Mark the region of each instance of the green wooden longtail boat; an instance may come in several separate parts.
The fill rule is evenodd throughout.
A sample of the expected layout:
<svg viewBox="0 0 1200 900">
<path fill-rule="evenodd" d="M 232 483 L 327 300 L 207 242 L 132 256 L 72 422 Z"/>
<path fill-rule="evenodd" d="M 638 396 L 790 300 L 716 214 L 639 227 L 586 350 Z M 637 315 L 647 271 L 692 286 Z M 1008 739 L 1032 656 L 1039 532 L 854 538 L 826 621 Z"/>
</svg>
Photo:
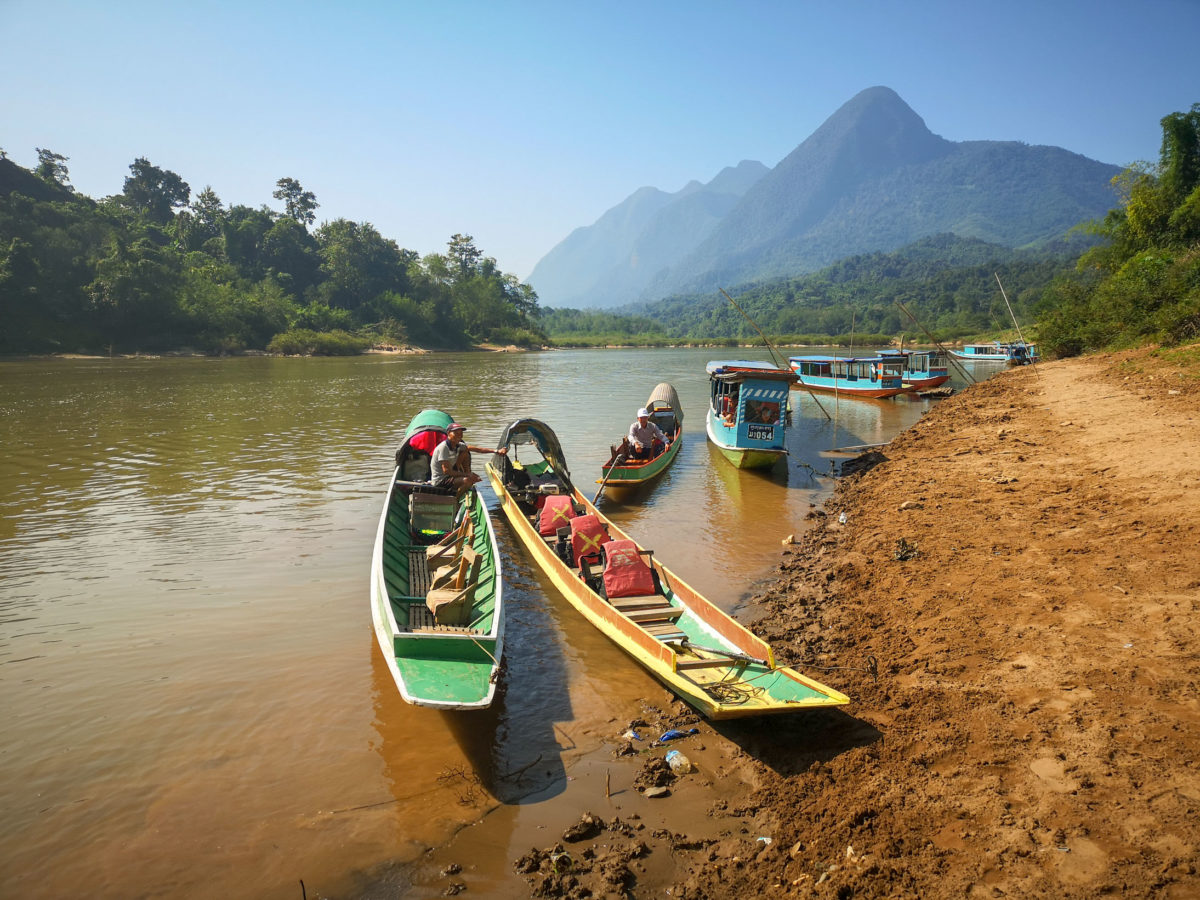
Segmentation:
<svg viewBox="0 0 1200 900">
<path fill-rule="evenodd" d="M 643 484 L 656 478 L 666 470 L 675 458 L 682 444 L 683 413 L 676 390 L 671 384 L 663 382 L 657 385 L 651 393 L 645 407 L 650 413 L 649 419 L 660 428 L 668 439 L 666 446 L 653 458 L 645 460 L 632 459 L 627 435 L 622 441 L 610 447 L 610 458 L 602 467 L 602 477 L 595 482 L 613 488 L 630 487 Z"/>
<path fill-rule="evenodd" d="M 374 628 L 379 646 L 403 699 L 412 704 L 447 709 L 486 709 L 493 701 L 499 677 L 503 637 L 503 603 L 499 556 L 491 520 L 479 492 L 473 488 L 460 497 L 430 485 L 430 453 L 445 436 L 451 417 L 440 410 L 425 410 L 414 418 L 396 455 L 396 463 L 379 523 L 372 560 L 371 600 Z"/>
</svg>

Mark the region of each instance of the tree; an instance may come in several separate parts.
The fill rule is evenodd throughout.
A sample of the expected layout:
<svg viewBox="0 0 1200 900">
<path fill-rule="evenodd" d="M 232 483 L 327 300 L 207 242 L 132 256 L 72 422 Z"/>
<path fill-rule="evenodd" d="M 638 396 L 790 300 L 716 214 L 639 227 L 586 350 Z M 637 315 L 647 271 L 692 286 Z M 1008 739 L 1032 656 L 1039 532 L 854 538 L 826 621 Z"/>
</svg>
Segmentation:
<svg viewBox="0 0 1200 900">
<path fill-rule="evenodd" d="M 174 215 L 173 210 L 187 205 L 190 195 L 190 186 L 176 173 L 156 167 L 144 158 L 137 158 L 130 168 L 132 175 L 126 178 L 121 199 L 127 207 L 144 216 L 150 221 L 162 225 L 169 223 Z"/>
<path fill-rule="evenodd" d="M 464 280 L 477 274 L 483 254 L 474 244 L 472 235 L 454 234 L 448 243 L 448 251 L 447 255 L 450 261 L 451 277 L 456 280 Z"/>
<path fill-rule="evenodd" d="M 298 181 L 288 177 L 277 180 L 277 189 L 272 196 L 285 202 L 285 214 L 300 224 L 306 226 L 312 224 L 315 220 L 314 210 L 319 207 L 312 192 L 304 190 Z"/>
<path fill-rule="evenodd" d="M 36 175 L 46 181 L 54 183 L 64 187 L 69 187 L 69 180 L 68 169 L 65 164 L 69 158 L 42 148 L 37 148 L 38 164 L 35 170 Z"/>
</svg>

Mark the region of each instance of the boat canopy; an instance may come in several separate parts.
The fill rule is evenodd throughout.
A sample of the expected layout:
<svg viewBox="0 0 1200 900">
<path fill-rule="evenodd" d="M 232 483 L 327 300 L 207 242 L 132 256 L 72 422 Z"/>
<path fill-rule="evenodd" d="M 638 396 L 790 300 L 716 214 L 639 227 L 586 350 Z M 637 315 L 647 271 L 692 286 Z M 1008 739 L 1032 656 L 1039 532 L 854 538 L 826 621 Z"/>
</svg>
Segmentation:
<svg viewBox="0 0 1200 900">
<path fill-rule="evenodd" d="M 771 363 L 759 361 L 735 360 L 731 361 L 712 361 L 707 364 L 706 370 L 712 380 L 731 381 L 740 381 L 748 379 L 772 380 L 777 379 L 794 382 L 797 378 L 790 368 L 781 368 Z"/>
<path fill-rule="evenodd" d="M 404 469 L 403 476 L 406 480 L 419 481 L 426 481 L 430 480 L 429 458 L 437 445 L 446 436 L 446 430 L 453 420 L 449 414 L 443 411 L 431 408 L 423 410 L 413 417 L 406 429 L 404 438 L 395 453 L 396 465 Z"/>
<path fill-rule="evenodd" d="M 551 428 L 542 421 L 531 418 L 523 418 L 515 421 L 505 428 L 498 445 L 503 447 L 527 444 L 534 444 L 556 473 L 570 486 L 570 476 L 560 442 Z"/>
<path fill-rule="evenodd" d="M 653 416 L 661 411 L 665 412 L 670 411 L 678 426 L 682 426 L 683 414 L 678 395 L 673 386 L 669 383 L 664 382 L 657 385 L 651 393 L 647 406 Z"/>
<path fill-rule="evenodd" d="M 431 430 L 445 433 L 447 428 L 453 421 L 449 414 L 437 409 L 430 408 L 421 411 L 411 420 L 405 432 L 405 441 L 409 440 L 419 432 Z"/>
</svg>

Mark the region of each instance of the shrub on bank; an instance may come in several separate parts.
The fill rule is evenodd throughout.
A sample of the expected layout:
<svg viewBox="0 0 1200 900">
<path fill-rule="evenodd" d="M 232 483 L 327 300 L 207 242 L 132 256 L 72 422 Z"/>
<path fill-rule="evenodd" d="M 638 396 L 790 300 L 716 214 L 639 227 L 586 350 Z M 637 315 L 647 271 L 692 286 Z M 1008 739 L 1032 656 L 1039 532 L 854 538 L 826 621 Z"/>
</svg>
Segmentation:
<svg viewBox="0 0 1200 900">
<path fill-rule="evenodd" d="M 361 354 L 373 343 L 369 339 L 352 335 L 344 331 L 319 332 L 307 329 L 293 329 L 276 335 L 269 343 L 267 347 L 268 352 L 290 355 L 340 356 Z"/>
</svg>

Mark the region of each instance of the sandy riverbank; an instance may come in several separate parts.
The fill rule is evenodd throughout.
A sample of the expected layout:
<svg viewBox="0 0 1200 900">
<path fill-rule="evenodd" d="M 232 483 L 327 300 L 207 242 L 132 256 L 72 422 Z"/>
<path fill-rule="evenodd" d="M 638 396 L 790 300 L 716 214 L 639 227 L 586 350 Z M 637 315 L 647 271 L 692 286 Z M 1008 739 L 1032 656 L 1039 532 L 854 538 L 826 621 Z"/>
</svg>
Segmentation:
<svg viewBox="0 0 1200 900">
<path fill-rule="evenodd" d="M 572 862 L 556 868 L 549 844 L 517 862 L 535 896 L 670 896 L 677 898 L 814 897 L 1200 897 L 1200 618 L 1200 388 L 1195 371 L 1133 353 L 1058 362 L 1004 373 L 944 402 L 881 452 L 862 458 L 799 544 L 784 550 L 778 580 L 757 599 L 765 614 L 756 626 L 783 658 L 846 667 L 807 671 L 854 698 L 847 710 L 716 729 L 709 724 L 677 746 L 700 760 L 701 772 L 680 778 L 661 804 L 667 827 L 653 829 L 595 806 L 599 820 L 582 839 L 559 843 Z M 735 803 L 724 789 L 695 818 L 704 792 L 739 779 L 749 787 Z M 627 759 L 651 775 L 666 748 Z M 663 725 L 688 722 L 687 710 L 663 704 Z M 863 670 L 871 656 L 878 662 L 878 681 Z"/>
</svg>

